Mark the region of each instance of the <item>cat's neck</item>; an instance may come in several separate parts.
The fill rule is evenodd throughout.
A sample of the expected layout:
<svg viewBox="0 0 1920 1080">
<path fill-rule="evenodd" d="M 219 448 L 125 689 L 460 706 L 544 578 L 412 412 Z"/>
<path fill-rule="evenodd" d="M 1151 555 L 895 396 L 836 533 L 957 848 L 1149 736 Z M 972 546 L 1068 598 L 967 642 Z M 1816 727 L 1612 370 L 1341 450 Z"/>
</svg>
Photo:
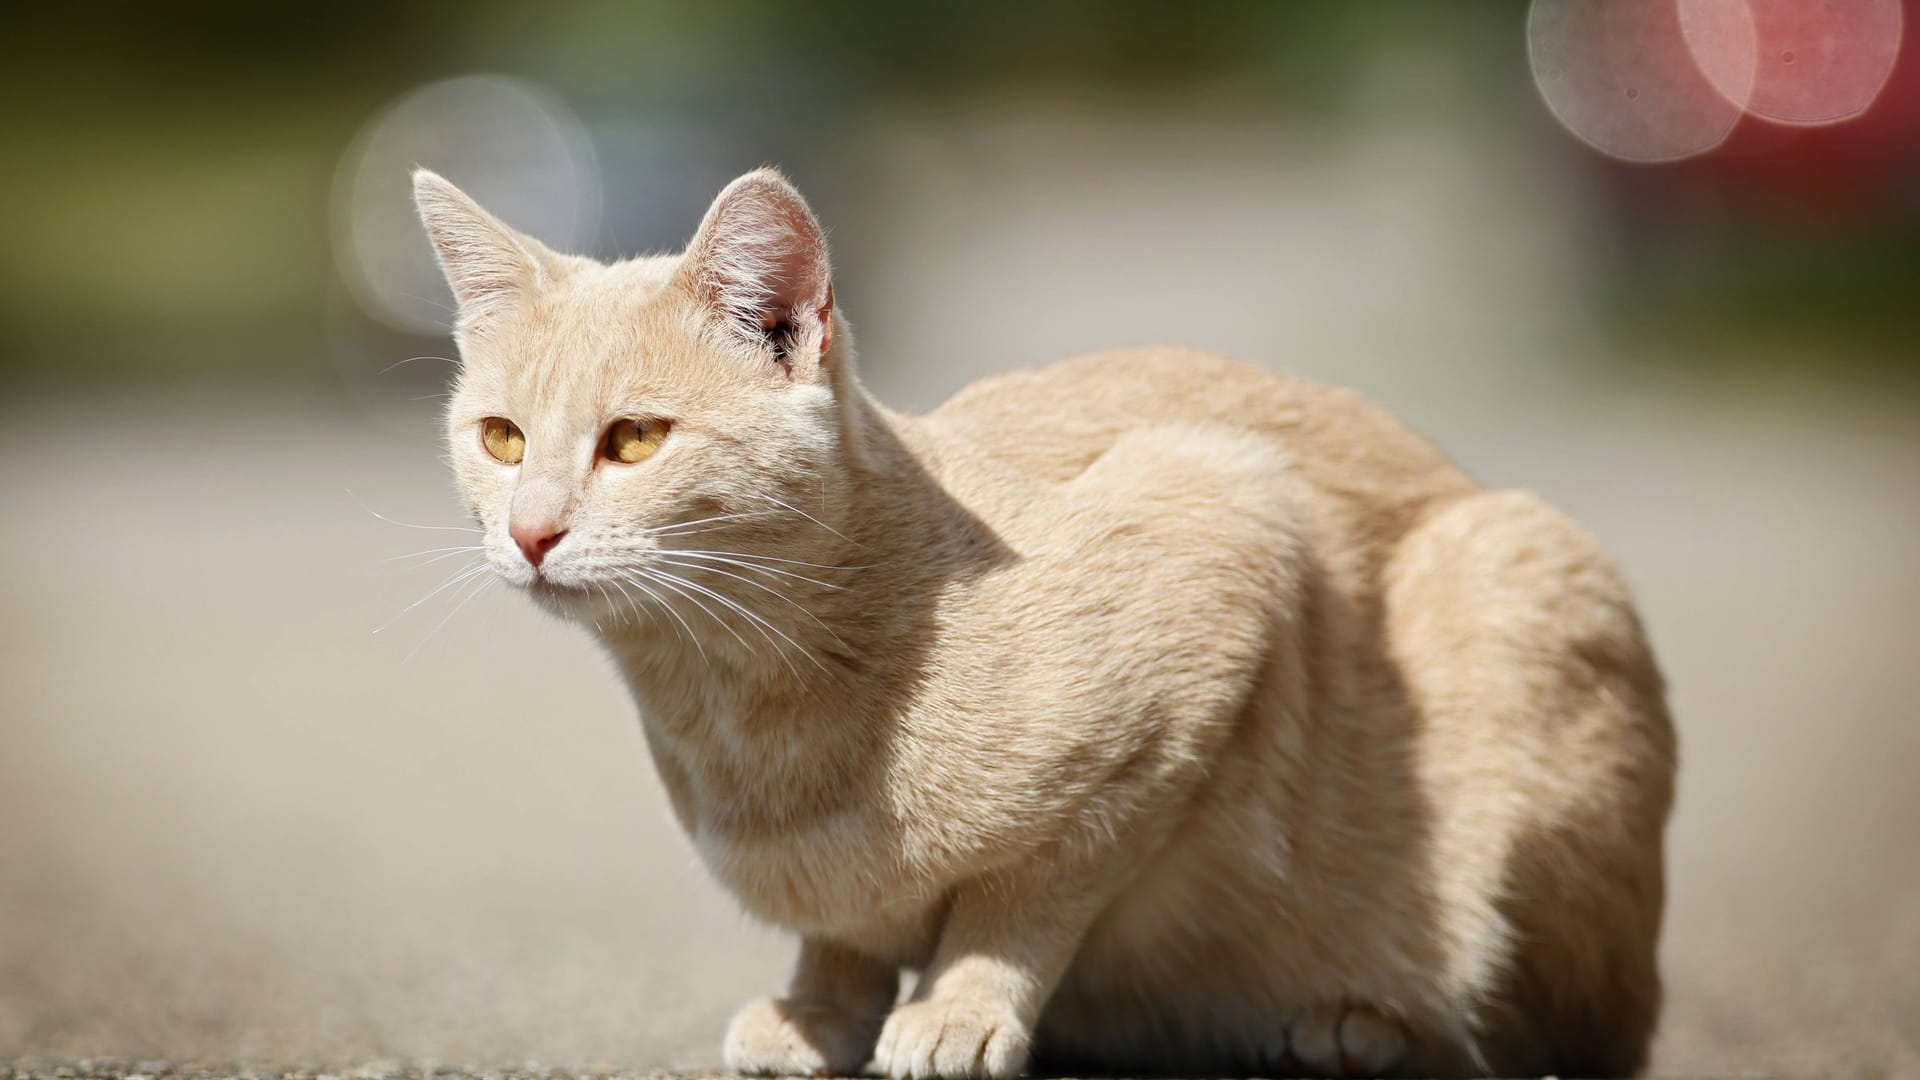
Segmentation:
<svg viewBox="0 0 1920 1080">
<path fill-rule="evenodd" d="M 925 643 L 931 606 L 958 550 L 991 548 L 991 535 L 969 538 L 969 531 L 986 529 L 958 506 L 927 466 L 925 443 L 915 421 L 877 404 L 849 375 L 840 389 L 841 445 L 834 474 L 822 477 L 816 497 L 782 511 L 795 515 L 793 534 L 806 539 L 791 549 L 748 552 L 727 563 L 723 550 L 681 557 L 672 581 L 656 581 L 640 618 L 598 629 L 649 720 L 690 735 L 720 729 L 734 741 L 770 724 L 786 726 L 808 715 L 837 714 L 886 692 L 912 663 L 910 642 Z"/>
</svg>

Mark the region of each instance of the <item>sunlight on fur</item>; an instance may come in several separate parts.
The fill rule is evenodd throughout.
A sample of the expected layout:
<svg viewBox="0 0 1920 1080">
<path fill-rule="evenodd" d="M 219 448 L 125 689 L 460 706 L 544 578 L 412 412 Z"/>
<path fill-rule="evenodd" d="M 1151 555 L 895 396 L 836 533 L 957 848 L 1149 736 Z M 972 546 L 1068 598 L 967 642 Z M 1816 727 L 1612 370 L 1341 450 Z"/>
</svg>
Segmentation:
<svg viewBox="0 0 1920 1080">
<path fill-rule="evenodd" d="M 1188 1073 L 1626 1074 L 1641 1068 L 1658 1014 L 1663 837 L 1676 755 L 1661 680 L 1620 574 L 1581 527 L 1532 493 L 1482 491 L 1437 450 L 1359 398 L 1186 348 L 1160 347 L 1091 355 L 979 382 L 924 417 L 891 412 L 861 389 L 819 222 L 783 177 L 762 169 L 721 191 L 683 254 L 605 263 L 549 251 L 425 170 L 414 177 L 420 214 L 459 302 L 460 376 L 445 417 L 449 458 L 492 570 L 550 611 L 586 626 L 620 667 L 675 813 L 710 870 L 752 915 L 800 935 L 800 961 L 785 995 L 746 1004 L 724 1036 L 727 1065 L 747 1073 L 1006 1077 L 1032 1069 Z"/>
</svg>

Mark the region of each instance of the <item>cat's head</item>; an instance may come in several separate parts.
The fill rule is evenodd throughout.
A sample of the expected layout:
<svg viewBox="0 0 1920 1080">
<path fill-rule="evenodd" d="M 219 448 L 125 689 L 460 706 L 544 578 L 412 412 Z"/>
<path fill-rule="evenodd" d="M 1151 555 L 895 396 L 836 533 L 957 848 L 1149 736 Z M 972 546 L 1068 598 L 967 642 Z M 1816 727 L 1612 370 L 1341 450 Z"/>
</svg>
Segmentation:
<svg viewBox="0 0 1920 1080">
<path fill-rule="evenodd" d="M 845 328 L 834 313 L 827 250 L 820 227 L 803 199 L 778 173 L 764 169 L 739 178 L 720 194 L 684 253 L 609 263 L 555 253 L 503 223 L 441 177 L 422 169 L 413 176 L 417 206 L 460 308 L 455 330 L 462 363 L 447 411 L 448 453 L 459 491 L 484 532 L 484 553 L 495 571 L 557 612 L 598 623 L 619 623 L 667 607 L 689 612 L 739 594 L 732 578 L 778 587 L 782 569 L 832 559 L 844 433 L 839 387 L 851 385 Z"/>
</svg>

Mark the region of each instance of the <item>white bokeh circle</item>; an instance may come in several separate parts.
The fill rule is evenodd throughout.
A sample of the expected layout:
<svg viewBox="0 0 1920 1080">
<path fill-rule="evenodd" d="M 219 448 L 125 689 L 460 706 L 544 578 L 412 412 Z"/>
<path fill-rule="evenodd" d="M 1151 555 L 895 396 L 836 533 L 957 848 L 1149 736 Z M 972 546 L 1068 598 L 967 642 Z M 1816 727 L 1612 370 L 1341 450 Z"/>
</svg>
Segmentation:
<svg viewBox="0 0 1920 1080">
<path fill-rule="evenodd" d="M 1683 6 L 1675 0 L 1533 0 L 1528 17 L 1529 58 L 1534 80 L 1548 107 L 1565 128 L 1597 150 L 1623 160 L 1638 162 L 1672 161 L 1700 154 L 1723 143 L 1742 116 L 1754 71 L 1755 30 L 1744 0 L 1691 0 L 1684 8 L 1693 25 L 1683 28 Z M 1717 78 L 1709 80 L 1702 63 L 1712 67 Z"/>
<path fill-rule="evenodd" d="M 332 204 L 333 247 L 339 272 L 361 309 L 384 324 L 412 333 L 439 334 L 450 325 L 454 304 L 412 206 L 410 173 L 417 164 L 439 172 L 514 226 L 557 248 L 576 250 L 592 246 L 601 208 L 601 183 L 592 144 L 581 122 L 557 95 L 522 79 L 480 75 L 435 82 L 409 91 L 378 112 L 356 136 L 336 171 Z"/>
</svg>

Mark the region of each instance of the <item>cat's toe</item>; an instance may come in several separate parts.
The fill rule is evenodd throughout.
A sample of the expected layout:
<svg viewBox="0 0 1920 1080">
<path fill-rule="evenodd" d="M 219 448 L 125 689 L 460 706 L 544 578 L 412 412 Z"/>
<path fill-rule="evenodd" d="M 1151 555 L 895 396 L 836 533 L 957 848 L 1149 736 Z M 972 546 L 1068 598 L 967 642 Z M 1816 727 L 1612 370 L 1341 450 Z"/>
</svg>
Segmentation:
<svg viewBox="0 0 1920 1080">
<path fill-rule="evenodd" d="M 763 998 L 749 1003 L 735 1015 L 725 1036 L 723 1057 L 729 1070 L 746 1075 L 810 1076 L 849 1075 L 858 1072 L 868 1060 L 874 1043 L 876 1024 L 833 1007 L 804 1005 L 780 999 Z"/>
<path fill-rule="evenodd" d="M 1018 1076 L 1026 1065 L 1031 1035 L 1008 1010 L 992 1004 L 924 1001 L 902 1005 L 886 1020 L 873 1059 L 880 1072 L 894 1080 L 998 1080 Z"/>
<path fill-rule="evenodd" d="M 1406 1050 L 1405 1029 L 1399 1021 L 1372 1007 L 1358 1004 L 1327 1003 L 1308 1008 L 1296 1017 L 1290 1029 L 1288 1042 L 1292 1058 L 1305 1069 L 1328 1076 L 1371 1077 L 1386 1075 L 1401 1066 Z"/>
</svg>

